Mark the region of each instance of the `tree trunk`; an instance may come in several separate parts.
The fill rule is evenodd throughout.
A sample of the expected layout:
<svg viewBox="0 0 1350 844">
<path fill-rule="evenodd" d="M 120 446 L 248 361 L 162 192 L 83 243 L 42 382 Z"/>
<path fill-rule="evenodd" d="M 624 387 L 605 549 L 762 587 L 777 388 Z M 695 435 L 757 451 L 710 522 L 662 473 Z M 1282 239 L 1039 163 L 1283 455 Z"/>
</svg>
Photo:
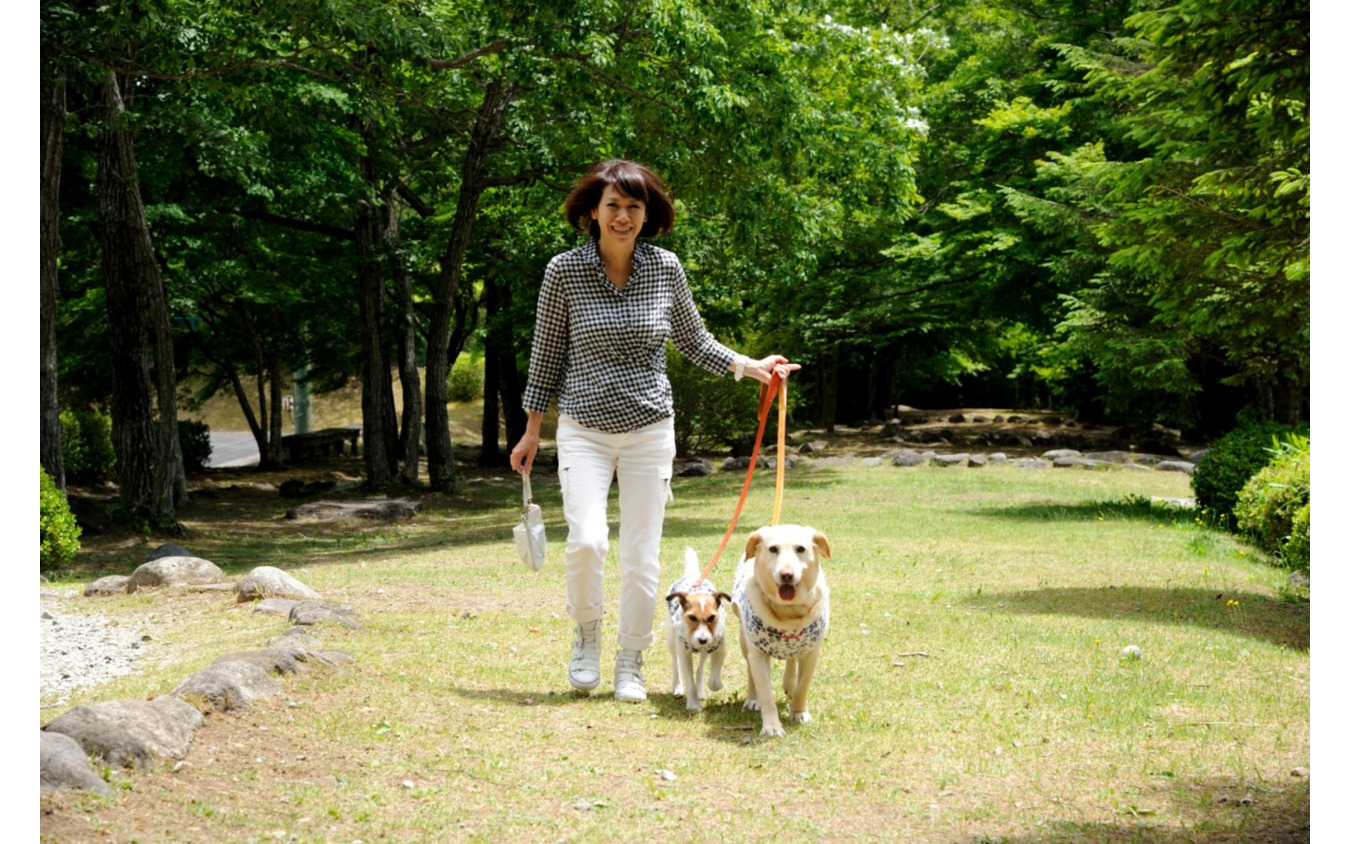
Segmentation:
<svg viewBox="0 0 1350 844">
<path fill-rule="evenodd" d="M 274 344 L 269 348 L 268 369 L 268 376 L 270 383 L 270 401 L 268 449 L 269 463 L 275 467 L 282 468 L 285 464 L 285 455 L 282 447 L 283 425 L 282 393 L 284 372 L 282 355 L 278 346 Z"/>
<path fill-rule="evenodd" d="M 412 281 L 399 250 L 399 216 L 395 190 L 390 189 L 385 198 L 386 222 L 384 233 L 384 245 L 391 278 L 395 281 L 399 294 L 402 313 L 398 334 L 397 350 L 399 379 L 403 402 L 402 417 L 398 445 L 402 463 L 399 478 L 402 483 L 415 486 L 419 479 L 422 412 L 421 386 L 416 357 L 417 343 L 417 318 L 413 300 Z"/>
<path fill-rule="evenodd" d="M 470 143 L 461 170 L 461 186 L 447 246 L 441 258 L 441 272 L 431 309 L 432 322 L 428 340 L 426 418 L 429 473 L 432 489 L 445 492 L 457 491 L 458 483 L 452 450 L 447 408 L 447 380 L 451 361 L 452 321 L 458 315 L 461 324 L 458 333 L 462 338 L 466 292 L 461 287 L 463 258 L 467 249 L 478 202 L 484 189 L 484 171 L 489 147 L 496 135 L 512 97 L 499 78 L 489 83 L 477 116 Z"/>
<path fill-rule="evenodd" d="M 245 388 L 235 366 L 226 364 L 225 368 L 237 399 L 256 444 L 260 458 L 259 469 L 266 467 L 269 452 L 267 434 L 260 424 L 254 413 Z"/>
<path fill-rule="evenodd" d="M 819 365 L 818 378 L 820 405 L 820 423 L 829 433 L 833 433 L 835 429 L 837 404 L 837 388 L 839 357 L 839 347 L 836 342 L 829 347 Z"/>
<path fill-rule="evenodd" d="M 384 407 L 391 388 L 383 327 L 384 285 L 375 246 L 378 235 L 375 215 L 369 201 L 359 200 L 356 211 L 355 238 L 358 260 L 358 298 L 362 335 L 362 391 L 363 455 L 368 485 L 377 488 L 387 485 L 392 479 L 391 456 L 388 452 L 389 437 L 386 428 L 392 409 Z"/>
<path fill-rule="evenodd" d="M 57 388 L 56 320 L 59 289 L 58 280 L 58 261 L 61 245 L 59 229 L 59 194 L 66 110 L 64 79 L 59 79 L 44 87 L 41 113 L 42 129 L 41 200 L 40 220 L 41 232 L 41 313 L 40 394 L 41 416 L 40 439 L 40 463 L 62 491 L 66 488 L 60 434 L 59 404 Z"/>
<path fill-rule="evenodd" d="M 174 524 L 175 459 L 181 454 L 177 449 L 176 402 L 170 388 L 167 401 L 161 401 L 160 437 L 156 438 L 148 357 L 152 335 L 161 361 L 159 385 L 162 396 L 165 384 L 172 387 L 174 370 L 171 341 L 166 359 L 161 351 L 167 332 L 167 318 L 162 287 L 139 190 L 133 146 L 117 77 L 109 71 L 103 85 L 104 122 L 100 131 L 97 189 L 99 199 L 101 260 L 107 289 L 112 397 L 113 437 L 120 493 L 134 514 L 161 525 Z"/>
</svg>

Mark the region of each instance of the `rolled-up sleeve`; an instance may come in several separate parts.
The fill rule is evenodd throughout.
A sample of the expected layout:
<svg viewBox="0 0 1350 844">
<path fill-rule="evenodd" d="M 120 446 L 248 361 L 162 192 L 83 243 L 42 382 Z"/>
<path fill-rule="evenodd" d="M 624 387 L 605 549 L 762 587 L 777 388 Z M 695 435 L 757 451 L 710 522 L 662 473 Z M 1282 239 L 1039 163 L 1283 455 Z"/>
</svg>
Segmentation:
<svg viewBox="0 0 1350 844">
<path fill-rule="evenodd" d="M 536 320 L 527 383 L 521 404 L 525 410 L 543 413 L 547 412 L 561 385 L 567 359 L 568 315 L 562 279 L 558 270 L 558 260 L 555 256 L 546 268 L 536 307 Z"/>
<path fill-rule="evenodd" d="M 737 354 L 716 340 L 707 330 L 694 302 L 690 288 L 682 267 L 677 261 L 674 268 L 675 280 L 671 311 L 671 339 L 675 346 L 690 362 L 711 373 L 719 375 L 726 373 Z"/>
</svg>

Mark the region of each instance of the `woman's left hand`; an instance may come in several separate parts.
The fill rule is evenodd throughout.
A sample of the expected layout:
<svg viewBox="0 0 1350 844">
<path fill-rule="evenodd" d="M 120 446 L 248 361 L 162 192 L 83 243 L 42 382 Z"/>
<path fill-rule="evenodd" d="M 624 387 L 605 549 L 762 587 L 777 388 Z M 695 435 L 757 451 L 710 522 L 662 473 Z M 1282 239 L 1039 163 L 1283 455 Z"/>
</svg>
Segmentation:
<svg viewBox="0 0 1350 844">
<path fill-rule="evenodd" d="M 744 373 L 765 384 L 769 384 L 776 373 L 781 378 L 786 378 L 790 372 L 801 369 L 801 364 L 791 363 L 786 357 L 779 355 L 770 355 L 760 360 L 751 360 L 746 363 Z"/>
</svg>

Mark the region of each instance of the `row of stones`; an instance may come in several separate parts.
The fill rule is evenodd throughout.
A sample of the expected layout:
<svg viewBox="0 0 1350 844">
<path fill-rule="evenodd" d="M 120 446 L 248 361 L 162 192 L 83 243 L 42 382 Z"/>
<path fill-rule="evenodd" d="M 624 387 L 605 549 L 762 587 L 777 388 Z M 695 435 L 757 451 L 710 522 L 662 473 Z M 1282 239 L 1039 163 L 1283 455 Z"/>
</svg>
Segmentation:
<svg viewBox="0 0 1350 844">
<path fill-rule="evenodd" d="M 240 600 L 262 599 L 254 612 L 285 613 L 293 627 L 269 641 L 267 649 L 222 655 L 213 664 L 182 681 L 172 692 L 150 700 L 118 700 L 74 707 L 41 729 L 41 788 L 87 790 L 110 795 L 110 786 L 97 774 L 90 759 L 115 767 L 142 768 L 154 766 L 156 760 L 181 760 L 189 750 L 196 730 L 204 725 L 203 713 L 243 711 L 254 701 L 282 694 L 283 688 L 273 675 L 298 674 L 312 665 L 336 667 L 352 662 L 350 653 L 322 649 L 310 632 L 314 625 L 332 622 L 351 628 L 360 628 L 359 616 L 350 607 L 322 602 L 311 588 L 279 570 L 261 566 L 236 584 L 222 584 L 220 568 L 173 546 L 125 578 L 121 591 L 135 591 L 151 586 L 224 586 L 233 588 Z M 118 591 L 106 577 L 87 587 L 85 595 L 108 595 Z"/>
<path fill-rule="evenodd" d="M 1010 458 L 1004 453 L 963 453 L 945 454 L 929 450 L 921 452 L 909 449 L 887 451 L 879 456 L 858 458 L 850 454 L 812 459 L 794 455 L 786 455 L 785 466 L 790 469 L 808 462 L 820 465 L 850 465 L 855 462 L 867 467 L 882 465 L 889 461 L 891 465 L 901 467 L 932 465 L 941 467 L 964 466 L 971 468 L 1007 464 L 1019 469 L 1079 468 L 1123 468 L 1141 470 L 1193 473 L 1195 465 L 1192 461 L 1166 459 L 1159 456 L 1121 451 L 1094 452 L 1084 453 L 1070 449 L 1058 449 L 1045 452 L 1041 457 Z M 713 472 L 713 464 L 705 460 L 692 460 L 676 467 L 676 476 L 706 476 Z M 750 457 L 728 457 L 720 464 L 723 471 L 746 470 L 750 463 Z M 756 468 L 776 469 L 778 459 L 759 456 Z"/>
</svg>

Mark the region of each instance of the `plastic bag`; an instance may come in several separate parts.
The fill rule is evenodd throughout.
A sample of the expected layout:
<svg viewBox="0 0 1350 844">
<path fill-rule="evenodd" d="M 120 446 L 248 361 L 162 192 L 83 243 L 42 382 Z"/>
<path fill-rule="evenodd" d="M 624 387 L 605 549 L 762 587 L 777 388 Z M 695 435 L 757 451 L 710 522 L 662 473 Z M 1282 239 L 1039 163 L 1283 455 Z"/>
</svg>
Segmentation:
<svg viewBox="0 0 1350 844">
<path fill-rule="evenodd" d="M 521 561 L 535 571 L 539 571 L 544 563 L 546 551 L 546 543 L 545 528 L 540 507 L 532 503 L 532 494 L 529 473 L 523 473 L 523 505 L 519 523 L 513 529 L 516 548 Z"/>
</svg>

